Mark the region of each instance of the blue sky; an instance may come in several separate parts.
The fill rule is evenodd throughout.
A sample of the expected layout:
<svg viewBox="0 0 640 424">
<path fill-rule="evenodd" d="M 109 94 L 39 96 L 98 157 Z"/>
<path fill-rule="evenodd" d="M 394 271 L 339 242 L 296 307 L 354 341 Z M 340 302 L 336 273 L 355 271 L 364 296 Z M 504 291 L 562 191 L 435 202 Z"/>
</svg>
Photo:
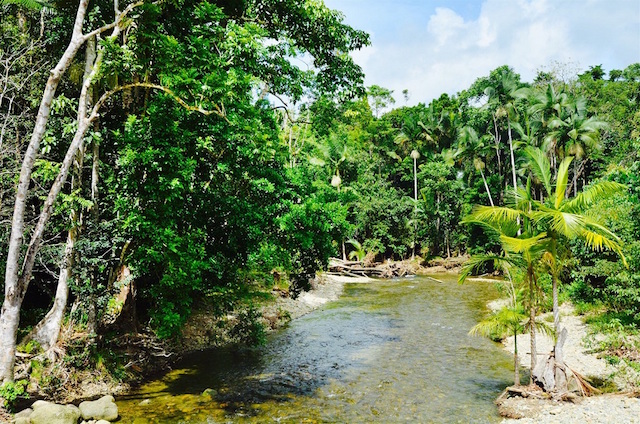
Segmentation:
<svg viewBox="0 0 640 424">
<path fill-rule="evenodd" d="M 539 70 L 549 71 L 560 70 L 561 77 L 568 78 L 595 65 L 602 65 L 605 70 L 622 69 L 633 63 L 640 62 L 640 0 L 324 0 L 325 4 L 344 13 L 346 23 L 370 33 L 372 45 L 353 54 L 356 62 L 362 66 L 366 74 L 366 85 L 376 84 L 393 90 L 397 106 L 405 104 L 402 94 L 402 89 L 408 89 L 410 96 L 408 104 L 427 103 L 443 93 L 454 94 L 470 86 L 476 78 L 488 75 L 490 71 L 502 65 L 508 65 L 521 75 L 524 81 L 532 81 Z"/>
</svg>

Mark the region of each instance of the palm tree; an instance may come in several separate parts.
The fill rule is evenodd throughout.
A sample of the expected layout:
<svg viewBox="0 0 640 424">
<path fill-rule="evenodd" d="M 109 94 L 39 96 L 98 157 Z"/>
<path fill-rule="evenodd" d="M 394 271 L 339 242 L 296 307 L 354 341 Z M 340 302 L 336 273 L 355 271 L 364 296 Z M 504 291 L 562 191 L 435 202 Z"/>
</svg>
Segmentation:
<svg viewBox="0 0 640 424">
<path fill-rule="evenodd" d="M 493 339 L 497 337 L 501 338 L 505 336 L 514 336 L 514 385 L 519 387 L 520 383 L 518 347 L 517 340 L 518 335 L 523 333 L 526 328 L 526 320 L 527 316 L 519 304 L 517 307 L 511 306 L 506 306 L 494 312 L 486 318 L 470 329 L 469 335 L 479 335 Z"/>
<path fill-rule="evenodd" d="M 608 127 L 607 123 L 595 117 L 586 117 L 586 100 L 583 98 L 579 98 L 569 105 L 566 118 L 561 116 L 551 119 L 549 126 L 550 131 L 544 139 L 545 143 L 554 148 L 556 157 L 563 158 L 570 155 L 575 156 L 573 178 L 572 184 L 574 197 L 577 195 L 577 182 L 588 160 L 588 152 L 600 149 L 599 131 Z"/>
<path fill-rule="evenodd" d="M 354 249 L 349 254 L 349 259 L 356 260 L 360 262 L 364 260 L 366 256 L 366 252 L 361 243 L 354 239 L 350 239 L 345 242 L 351 244 Z"/>
<path fill-rule="evenodd" d="M 530 192 L 530 179 L 527 184 L 527 190 L 518 190 L 516 207 L 476 207 L 470 216 L 462 222 L 475 222 L 499 232 L 503 250 L 512 261 L 515 253 L 526 266 L 531 297 L 537 284 L 537 278 L 534 263 L 544 262 L 552 279 L 554 328 L 556 336 L 561 334 L 559 318 L 558 297 L 558 283 L 562 265 L 558 247 L 568 248 L 567 241 L 578 238 L 582 240 L 587 247 L 596 250 L 608 249 L 618 254 L 626 266 L 620 239 L 602 224 L 588 215 L 587 210 L 595 202 L 622 190 L 626 187 L 614 182 L 602 181 L 592 185 L 573 198 L 565 198 L 568 181 L 568 170 L 573 157 L 566 157 L 558 167 L 555 184 L 553 188 L 551 182 L 551 167 L 548 159 L 543 151 L 530 146 L 526 151 L 530 159 L 529 165 L 532 173 L 542 185 L 546 193 L 546 201 L 535 201 Z M 565 367 L 561 359 L 554 356 L 562 347 L 559 339 L 554 350 L 550 357 L 557 360 L 544 362 L 564 371 Z M 509 224 L 512 230 L 515 222 L 520 228 L 519 219 L 522 219 L 524 235 L 516 238 L 503 231 Z M 535 314 L 533 298 L 530 297 L 530 323 L 534 323 Z M 566 378 L 565 387 L 549 386 L 550 390 L 566 390 Z M 532 374 L 535 367 L 535 361 L 532 357 Z M 532 356 L 534 351 L 534 345 L 532 341 Z"/>
<path fill-rule="evenodd" d="M 622 251 L 621 240 L 601 223 L 590 217 L 586 212 L 593 203 L 625 190 L 626 186 L 615 182 L 602 181 L 592 185 L 573 198 L 566 198 L 566 192 L 568 181 L 568 170 L 573 158 L 569 156 L 562 161 L 558 168 L 555 187 L 551 186 L 551 169 L 549 161 L 544 153 L 540 149 L 529 147 L 526 152 L 530 159 L 530 168 L 535 177 L 541 182 L 547 197 L 546 202 L 536 201 L 530 201 L 532 209 L 531 218 L 537 224 L 543 227 L 550 238 L 548 263 L 552 278 L 554 327 L 559 335 L 558 283 L 561 266 L 558 251 L 559 243 L 565 243 L 569 240 L 579 238 L 590 248 L 599 251 L 605 249 L 611 250 L 619 255 L 626 267 L 626 260 Z"/>
<path fill-rule="evenodd" d="M 530 332 L 531 371 L 535 369 L 537 361 L 536 336 L 536 329 L 543 329 L 545 333 L 548 329 L 536 321 L 538 300 L 540 296 L 536 266 L 543 254 L 548 240 L 545 232 L 533 235 L 526 233 L 517 237 L 509 236 L 519 230 L 519 219 L 528 224 L 527 216 L 523 212 L 513 208 L 499 207 L 477 206 L 462 223 L 472 223 L 480 225 L 489 230 L 498 234 L 500 239 L 504 256 L 496 255 L 477 255 L 467 260 L 460 273 L 458 282 L 463 283 L 466 278 L 485 264 L 491 262 L 497 263 L 507 270 L 514 267 L 523 270 L 526 276 L 526 285 L 528 289 L 528 302 L 529 318 L 526 324 Z M 511 307 L 517 307 L 517 299 L 514 292 Z M 533 382 L 531 373 L 530 382 Z M 528 229 L 534 229 L 530 225 Z"/>
<path fill-rule="evenodd" d="M 492 197 L 484 172 L 486 165 L 483 159 L 486 152 L 486 148 L 482 140 L 478 136 L 477 132 L 471 126 L 466 126 L 461 128 L 458 135 L 458 145 L 463 156 L 472 160 L 474 167 L 480 174 L 482 178 L 489 200 L 491 206 L 495 206 Z"/>
<path fill-rule="evenodd" d="M 515 150 L 512 131 L 512 122 L 517 122 L 517 111 L 516 104 L 517 100 L 526 97 L 529 93 L 528 89 L 519 82 L 519 77 L 511 68 L 500 68 L 500 72 L 496 75 L 497 79 L 494 85 L 490 86 L 485 89 L 485 94 L 488 98 L 488 106 L 495 108 L 493 112 L 496 142 L 499 143 L 498 120 L 505 119 L 507 124 L 507 134 L 509 143 L 512 180 L 514 193 L 517 189 L 517 181 L 515 159 Z"/>
</svg>

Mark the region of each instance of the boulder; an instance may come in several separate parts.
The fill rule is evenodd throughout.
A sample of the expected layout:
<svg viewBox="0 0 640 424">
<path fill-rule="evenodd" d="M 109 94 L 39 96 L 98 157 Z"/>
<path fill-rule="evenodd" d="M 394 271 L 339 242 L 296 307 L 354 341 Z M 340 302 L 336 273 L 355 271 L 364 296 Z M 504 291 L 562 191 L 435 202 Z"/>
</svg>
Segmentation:
<svg viewBox="0 0 640 424">
<path fill-rule="evenodd" d="M 28 408 L 15 414 L 13 422 L 15 424 L 31 424 L 30 417 L 33 412 L 32 408 Z"/>
<path fill-rule="evenodd" d="M 96 420 L 115 421 L 118 417 L 118 409 L 113 396 L 108 395 L 94 401 L 85 401 L 79 404 L 79 409 L 84 420 Z"/>
<path fill-rule="evenodd" d="M 29 417 L 31 424 L 77 424 L 80 415 L 80 411 L 75 405 L 59 405 L 54 403 L 38 400 L 32 406 L 33 412 Z"/>
</svg>

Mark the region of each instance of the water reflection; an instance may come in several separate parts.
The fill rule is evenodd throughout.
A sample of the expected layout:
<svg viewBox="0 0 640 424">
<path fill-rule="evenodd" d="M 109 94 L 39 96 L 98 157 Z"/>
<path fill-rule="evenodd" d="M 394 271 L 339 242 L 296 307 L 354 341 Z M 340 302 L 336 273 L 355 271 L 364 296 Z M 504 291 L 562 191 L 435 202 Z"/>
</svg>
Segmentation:
<svg viewBox="0 0 640 424">
<path fill-rule="evenodd" d="M 344 296 L 337 302 L 293 322 L 286 328 L 271 337 L 267 345 L 259 350 L 241 353 L 230 349 L 202 352 L 192 355 L 162 379 L 146 385 L 138 392 L 118 402 L 124 423 L 297 422 L 490 422 L 498 420 L 493 400 L 511 378 L 510 358 L 495 344 L 487 340 L 468 336 L 467 332 L 482 316 L 486 302 L 496 296 L 495 290 L 485 283 L 456 284 L 455 278 L 439 276 L 441 282 L 426 278 L 385 281 L 347 286 Z"/>
</svg>

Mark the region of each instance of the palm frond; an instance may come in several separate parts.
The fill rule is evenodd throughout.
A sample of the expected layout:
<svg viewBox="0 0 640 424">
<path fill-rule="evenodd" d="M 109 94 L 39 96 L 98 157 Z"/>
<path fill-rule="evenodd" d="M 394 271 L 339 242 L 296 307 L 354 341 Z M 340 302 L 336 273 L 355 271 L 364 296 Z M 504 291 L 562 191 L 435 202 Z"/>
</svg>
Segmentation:
<svg viewBox="0 0 640 424">
<path fill-rule="evenodd" d="M 497 337 L 502 338 L 509 335 L 516 335 L 521 333 L 524 329 L 527 316 L 520 308 L 503 307 L 503 308 L 493 313 L 470 329 L 469 335 L 493 338 Z"/>
<path fill-rule="evenodd" d="M 7 5 L 14 4 L 18 6 L 23 7 L 27 9 L 38 11 L 45 9 L 48 11 L 52 10 L 53 6 L 49 2 L 45 1 L 37 0 L 0 0 L 0 5 Z"/>
<path fill-rule="evenodd" d="M 361 243 L 354 239 L 350 239 L 345 242 L 349 244 L 350 244 L 357 250 L 362 250 L 362 246 Z"/>
<path fill-rule="evenodd" d="M 565 212 L 547 207 L 543 205 L 539 205 L 539 209 L 530 214 L 531 219 L 537 224 L 545 225 L 550 230 L 571 239 L 579 235 L 582 227 L 584 226 L 586 217 L 583 215 Z"/>
<path fill-rule="evenodd" d="M 601 200 L 609 197 L 617 193 L 624 192 L 627 188 L 627 186 L 613 181 L 602 181 L 590 186 L 564 204 L 561 210 L 574 213 L 582 212 L 597 200 Z"/>
<path fill-rule="evenodd" d="M 543 185 L 545 188 L 547 196 L 551 194 L 551 174 L 549 161 L 545 153 L 540 149 L 532 146 L 525 149 L 526 154 L 530 159 L 529 164 L 534 175 Z"/>
<path fill-rule="evenodd" d="M 583 238 L 588 247 L 597 251 L 602 251 L 603 249 L 607 249 L 616 253 L 622 261 L 624 266 L 628 269 L 628 264 L 622 249 L 622 241 L 613 233 L 595 221 L 588 220 L 587 225 L 581 231 L 580 237 Z"/>
<path fill-rule="evenodd" d="M 478 269 L 487 264 L 498 264 L 502 266 L 516 266 L 520 264 L 513 258 L 495 255 L 474 255 L 465 262 L 462 267 L 459 274 L 458 281 L 459 284 L 463 284 L 469 276 L 473 275 Z"/>
<path fill-rule="evenodd" d="M 556 232 L 570 239 L 574 238 L 578 236 L 584 224 L 584 216 L 582 215 L 575 214 L 557 211 L 553 214 L 551 227 Z"/>
<path fill-rule="evenodd" d="M 539 246 L 542 249 L 543 242 L 547 235 L 545 232 L 543 232 L 532 237 L 524 238 L 509 237 L 505 235 L 500 235 L 500 240 L 502 244 L 504 249 L 509 252 L 518 253 L 522 253 L 527 251 L 531 251 L 535 246 Z"/>
<path fill-rule="evenodd" d="M 480 221 L 489 224 L 507 222 L 511 221 L 515 222 L 523 213 L 515 208 L 493 206 L 475 206 L 469 216 L 471 221 Z M 466 218 L 462 222 L 466 222 Z"/>
<path fill-rule="evenodd" d="M 553 335 L 555 332 L 552 326 L 551 326 L 544 321 L 536 319 L 535 322 L 535 327 L 536 331 L 542 334 L 547 335 Z M 525 330 L 529 330 L 532 323 L 528 320 L 525 324 Z"/>
<path fill-rule="evenodd" d="M 558 169 L 556 184 L 555 201 L 555 208 L 559 209 L 562 202 L 565 198 L 565 193 L 568 181 L 568 170 L 573 158 L 571 156 L 564 158 Z"/>
</svg>

